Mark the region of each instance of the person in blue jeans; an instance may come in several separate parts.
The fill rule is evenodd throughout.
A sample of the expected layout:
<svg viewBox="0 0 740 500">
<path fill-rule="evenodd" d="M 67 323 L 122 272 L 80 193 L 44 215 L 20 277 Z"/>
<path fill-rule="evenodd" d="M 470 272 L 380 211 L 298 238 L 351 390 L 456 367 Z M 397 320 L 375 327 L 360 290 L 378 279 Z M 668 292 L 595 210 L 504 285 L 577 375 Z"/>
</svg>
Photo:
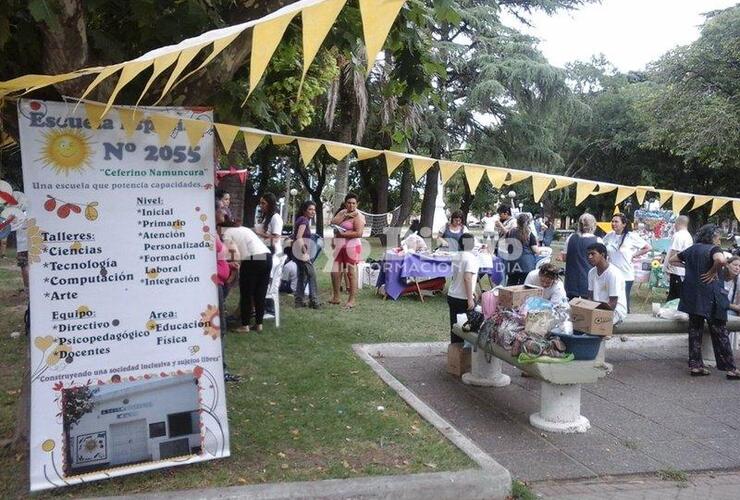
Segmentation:
<svg viewBox="0 0 740 500">
<path fill-rule="evenodd" d="M 295 293 L 295 307 L 305 307 L 305 289 L 307 283 L 309 290 L 309 307 L 316 309 L 320 308 L 319 298 L 316 277 L 316 272 L 311 259 L 312 252 L 311 247 L 314 243 L 311 237 L 310 220 L 316 215 L 316 207 L 314 202 L 310 201 L 305 201 L 301 207 L 295 221 L 293 234 L 294 242 L 292 247 L 293 257 L 297 266 L 298 274 L 298 278 Z"/>
</svg>

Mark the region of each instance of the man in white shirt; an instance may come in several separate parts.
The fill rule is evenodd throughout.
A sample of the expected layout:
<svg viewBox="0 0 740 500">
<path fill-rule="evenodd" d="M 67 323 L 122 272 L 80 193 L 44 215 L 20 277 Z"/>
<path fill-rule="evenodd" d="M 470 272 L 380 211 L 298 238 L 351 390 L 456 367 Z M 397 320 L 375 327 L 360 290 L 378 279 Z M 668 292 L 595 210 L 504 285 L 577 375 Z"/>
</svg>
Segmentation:
<svg viewBox="0 0 740 500">
<path fill-rule="evenodd" d="M 297 263 L 293 260 L 289 260 L 283 267 L 279 291 L 282 293 L 294 294 L 297 288 L 298 276 Z"/>
<path fill-rule="evenodd" d="M 561 304 L 568 305 L 568 299 L 563 284 L 559 279 L 559 269 L 553 264 L 548 263 L 542 265 L 539 269 L 535 269 L 528 274 L 523 284 L 537 286 L 543 288 L 543 298 L 549 301 L 553 306 Z"/>
<path fill-rule="evenodd" d="M 462 314 L 474 309 L 475 305 L 475 289 L 479 267 L 478 257 L 472 253 L 475 243 L 475 239 L 470 233 L 464 233 L 460 238 L 460 247 L 462 251 L 455 254 L 452 266 L 453 273 L 451 282 L 448 289 L 447 296 L 450 318 L 450 343 L 457 343 L 465 341 L 452 332 L 452 327 L 456 322 L 458 314 Z"/>
<path fill-rule="evenodd" d="M 627 314 L 627 304 L 624 277 L 617 267 L 609 263 L 607 248 L 603 243 L 596 243 L 589 246 L 587 253 L 589 262 L 593 267 L 588 274 L 588 280 L 589 298 L 595 301 L 605 303 L 614 311 L 613 323 L 617 324 L 624 320 Z"/>
<path fill-rule="evenodd" d="M 495 224 L 498 218 L 493 216 L 490 212 L 486 212 L 485 216 L 480 220 L 483 224 L 483 231 L 484 239 L 488 240 L 495 237 L 496 228 Z"/>
<path fill-rule="evenodd" d="M 675 225 L 675 230 L 670 249 L 665 259 L 665 269 L 669 277 L 669 290 L 667 300 L 671 300 L 680 298 L 683 281 L 685 274 L 685 268 L 680 264 L 669 264 L 670 258 L 693 245 L 693 238 L 687 229 L 689 221 L 688 216 L 682 215 L 677 218 Z"/>
</svg>

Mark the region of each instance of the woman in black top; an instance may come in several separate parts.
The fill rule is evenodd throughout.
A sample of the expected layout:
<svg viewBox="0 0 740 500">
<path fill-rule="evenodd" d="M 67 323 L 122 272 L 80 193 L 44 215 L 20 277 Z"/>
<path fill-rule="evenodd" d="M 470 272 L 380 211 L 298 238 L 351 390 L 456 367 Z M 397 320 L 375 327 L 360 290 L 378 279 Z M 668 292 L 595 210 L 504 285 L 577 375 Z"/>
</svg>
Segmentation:
<svg viewBox="0 0 740 500">
<path fill-rule="evenodd" d="M 530 225 L 530 216 L 525 213 L 517 215 L 517 227 L 511 230 L 506 234 L 507 254 L 507 285 L 510 286 L 523 284 L 528 273 L 534 269 L 536 264 L 536 259 L 535 255 L 540 252 L 535 235 L 531 232 Z"/>
<path fill-rule="evenodd" d="M 699 229 L 695 237 L 695 244 L 683 251 L 672 256 L 670 260 L 670 264 L 683 264 L 686 270 L 678 310 L 689 314 L 689 368 L 692 376 L 702 376 L 710 374 L 703 364 L 701 349 L 704 321 L 708 324 L 718 369 L 727 372 L 727 379 L 740 380 L 740 372 L 736 367 L 726 327 L 729 302 L 723 286 L 718 277 L 718 273 L 725 263 L 726 259 L 719 245 L 720 235 L 718 227 L 713 224 L 707 224 Z"/>
</svg>

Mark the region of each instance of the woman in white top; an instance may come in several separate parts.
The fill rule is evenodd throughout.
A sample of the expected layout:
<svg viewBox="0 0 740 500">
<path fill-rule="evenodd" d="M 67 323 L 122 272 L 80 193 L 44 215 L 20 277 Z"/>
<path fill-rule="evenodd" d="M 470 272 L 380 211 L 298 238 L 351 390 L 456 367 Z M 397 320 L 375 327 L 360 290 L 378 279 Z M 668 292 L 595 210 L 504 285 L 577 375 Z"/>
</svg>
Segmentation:
<svg viewBox="0 0 740 500">
<path fill-rule="evenodd" d="M 727 292 L 728 296 L 729 304 L 728 316 L 740 316 L 740 256 L 733 256 L 727 260 L 724 271 L 723 282 L 724 288 Z"/>
<path fill-rule="evenodd" d="M 259 202 L 262 215 L 261 223 L 256 225 L 254 230 L 256 234 L 260 236 L 273 254 L 282 254 L 281 236 L 283 227 L 283 220 L 277 209 L 277 200 L 274 194 L 268 192 L 261 197 Z"/>
<path fill-rule="evenodd" d="M 625 280 L 625 293 L 627 301 L 627 310 L 628 314 L 630 310 L 630 291 L 635 277 L 632 261 L 652 250 L 650 244 L 637 234 L 627 228 L 628 222 L 626 216 L 622 214 L 615 214 L 612 219 L 611 224 L 613 231 L 604 236 L 603 243 L 607 247 L 610 263 L 620 270 Z"/>
</svg>

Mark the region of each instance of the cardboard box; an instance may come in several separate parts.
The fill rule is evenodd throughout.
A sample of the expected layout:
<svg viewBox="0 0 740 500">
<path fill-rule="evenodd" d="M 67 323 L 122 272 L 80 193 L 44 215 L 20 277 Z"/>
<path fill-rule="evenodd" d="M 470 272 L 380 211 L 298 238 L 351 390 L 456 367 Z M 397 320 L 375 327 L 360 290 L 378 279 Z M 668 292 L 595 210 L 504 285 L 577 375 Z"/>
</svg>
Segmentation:
<svg viewBox="0 0 740 500">
<path fill-rule="evenodd" d="M 447 367 L 447 372 L 458 377 L 470 371 L 471 367 L 471 348 L 463 348 L 464 343 L 451 343 L 448 348 Z"/>
<path fill-rule="evenodd" d="M 529 297 L 535 296 L 542 297 L 543 291 L 541 287 L 530 285 L 517 285 L 513 286 L 503 287 L 499 289 L 498 299 L 497 303 L 499 308 L 504 309 L 516 308 L 522 305 L 526 300 Z"/>
<path fill-rule="evenodd" d="M 571 310 L 570 315 L 574 330 L 580 331 L 599 336 L 611 336 L 613 328 L 613 318 L 614 312 L 609 308 L 608 304 L 588 300 L 580 298 L 575 298 L 570 301 Z"/>
</svg>

